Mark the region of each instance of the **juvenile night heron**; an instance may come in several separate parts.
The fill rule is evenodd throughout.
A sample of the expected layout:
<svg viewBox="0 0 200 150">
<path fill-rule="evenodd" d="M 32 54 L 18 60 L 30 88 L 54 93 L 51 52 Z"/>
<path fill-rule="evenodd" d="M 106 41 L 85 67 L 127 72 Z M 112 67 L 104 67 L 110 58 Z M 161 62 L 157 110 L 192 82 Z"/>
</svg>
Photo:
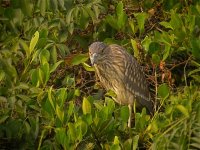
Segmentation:
<svg viewBox="0 0 200 150">
<path fill-rule="evenodd" d="M 95 42 L 89 46 L 89 52 L 91 63 L 95 67 L 95 72 L 99 78 L 101 83 L 106 90 L 111 90 L 116 93 L 116 98 L 113 99 L 118 103 L 123 105 L 128 104 L 129 110 L 129 115 L 128 126 L 131 127 L 131 117 L 133 104 L 135 103 L 138 108 L 146 107 L 149 112 L 153 112 L 153 105 L 150 99 L 150 95 L 147 82 L 139 64 L 137 63 L 136 59 L 131 56 L 124 48 L 120 46 L 115 44 L 107 45 L 102 42 Z"/>
</svg>

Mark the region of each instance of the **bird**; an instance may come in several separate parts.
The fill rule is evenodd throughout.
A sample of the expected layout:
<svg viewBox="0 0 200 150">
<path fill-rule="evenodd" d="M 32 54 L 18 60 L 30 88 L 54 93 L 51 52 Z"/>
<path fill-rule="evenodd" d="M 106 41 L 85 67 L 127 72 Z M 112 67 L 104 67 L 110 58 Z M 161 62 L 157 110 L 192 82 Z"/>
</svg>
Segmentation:
<svg viewBox="0 0 200 150">
<path fill-rule="evenodd" d="M 136 59 L 126 51 L 126 49 L 121 46 L 116 44 L 112 44 L 108 45 L 102 42 L 98 41 L 93 43 L 89 47 L 89 55 L 91 63 L 94 67 L 95 72 L 99 79 L 102 86 L 108 91 L 110 90 L 114 92 L 117 96 L 112 99 L 121 105 L 128 105 L 129 111 L 128 127 L 132 128 L 131 127 L 132 109 L 134 104 L 138 108 L 146 107 L 148 112 L 153 113 L 153 105 L 148 87 L 148 84 L 145 75 Z"/>
</svg>

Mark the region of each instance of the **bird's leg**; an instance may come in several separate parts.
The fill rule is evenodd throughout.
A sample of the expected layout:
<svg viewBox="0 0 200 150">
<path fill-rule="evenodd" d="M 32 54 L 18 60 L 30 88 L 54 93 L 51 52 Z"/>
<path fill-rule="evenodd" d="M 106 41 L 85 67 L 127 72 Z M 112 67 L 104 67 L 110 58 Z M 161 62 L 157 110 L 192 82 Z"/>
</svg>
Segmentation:
<svg viewBox="0 0 200 150">
<path fill-rule="evenodd" d="M 132 105 L 130 104 L 128 105 L 129 109 L 129 116 L 128 123 L 128 127 L 131 128 L 131 124 L 132 114 Z"/>
</svg>

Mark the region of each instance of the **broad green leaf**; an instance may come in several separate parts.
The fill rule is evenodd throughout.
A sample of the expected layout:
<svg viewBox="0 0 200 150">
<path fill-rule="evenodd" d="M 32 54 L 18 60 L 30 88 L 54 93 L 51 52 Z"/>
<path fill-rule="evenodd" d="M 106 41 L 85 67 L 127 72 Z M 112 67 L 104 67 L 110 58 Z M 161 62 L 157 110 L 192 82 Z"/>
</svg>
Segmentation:
<svg viewBox="0 0 200 150">
<path fill-rule="evenodd" d="M 182 105 L 177 105 L 176 108 L 182 112 L 186 117 L 189 117 L 189 113 L 187 108 L 186 108 Z"/>
<path fill-rule="evenodd" d="M 87 61 L 89 57 L 88 54 L 77 54 L 74 58 L 73 56 L 72 62 L 71 62 L 73 66 L 76 65 L 78 65 Z"/>
<path fill-rule="evenodd" d="M 81 13 L 80 17 L 79 24 L 82 29 L 86 29 L 88 27 L 89 23 L 89 16 L 87 12 L 84 7 L 82 8 L 81 9 L 80 13 L 81 11 L 80 15 Z"/>
<path fill-rule="evenodd" d="M 45 16 L 46 8 L 46 4 L 47 6 L 46 2 L 48 1 L 44 0 L 40 0 L 40 12 L 42 16 Z"/>
<path fill-rule="evenodd" d="M 87 132 L 87 128 L 88 130 L 87 124 L 83 121 L 81 120 L 78 124 L 79 127 L 80 125 L 82 136 L 84 136 Z"/>
<path fill-rule="evenodd" d="M 54 110 L 55 112 L 55 106 L 52 95 L 52 85 L 48 91 L 48 99 L 50 103 Z"/>
<path fill-rule="evenodd" d="M 67 112 L 67 122 L 69 120 L 74 111 L 74 106 L 75 106 L 73 101 L 71 101 L 70 100 L 69 105 Z"/>
<path fill-rule="evenodd" d="M 69 135 L 72 140 L 75 141 L 77 137 L 76 133 L 76 129 L 74 124 L 72 123 L 68 123 L 68 126 L 70 135 Z"/>
<path fill-rule="evenodd" d="M 138 147 L 139 135 L 137 135 L 133 137 L 133 149 L 131 150 L 135 150 L 139 148 Z"/>
<path fill-rule="evenodd" d="M 38 71 L 35 69 L 34 68 L 31 72 L 31 81 L 34 86 L 37 86 L 39 81 L 38 75 Z"/>
<path fill-rule="evenodd" d="M 75 9 L 70 9 L 72 10 L 69 10 L 66 16 L 66 21 L 67 25 L 70 25 L 71 23 L 72 20 L 73 22 L 73 18 L 72 14 L 74 10 Z"/>
<path fill-rule="evenodd" d="M 30 43 L 28 56 L 30 56 L 30 55 L 34 49 L 38 41 L 39 37 L 39 33 L 37 30 L 32 38 Z"/>
<path fill-rule="evenodd" d="M 64 62 L 65 61 L 61 60 L 57 62 L 52 66 L 50 68 L 50 73 L 54 72 L 60 64 Z"/>
<path fill-rule="evenodd" d="M 162 61 L 165 61 L 168 57 L 170 52 L 171 46 L 166 44 L 165 47 L 165 51 L 164 52 Z"/>
<path fill-rule="evenodd" d="M 152 60 L 154 64 L 159 65 L 160 63 L 160 58 L 157 54 L 153 54 L 152 56 Z"/>
<path fill-rule="evenodd" d="M 122 1 L 120 1 L 117 6 L 116 9 L 117 19 L 117 23 L 118 29 L 122 29 L 125 28 L 126 21 L 127 17 L 125 12 L 123 10 L 123 5 Z"/>
<path fill-rule="evenodd" d="M 117 30 L 119 29 L 116 19 L 111 15 L 109 13 L 106 17 L 106 22 L 113 28 Z"/>
<path fill-rule="evenodd" d="M 44 49 L 42 49 L 39 55 L 40 63 L 44 65 L 44 64 L 49 62 L 50 56 L 50 52 L 48 50 Z"/>
<path fill-rule="evenodd" d="M 57 50 L 55 45 L 51 48 L 50 53 L 50 57 L 51 55 L 50 60 L 53 64 L 57 62 Z"/>
<path fill-rule="evenodd" d="M 61 109 L 57 104 L 56 107 L 56 114 L 62 123 L 63 123 L 64 119 L 64 111 L 62 110 Z"/>
<path fill-rule="evenodd" d="M 147 35 L 141 43 L 144 48 L 144 49 L 147 53 L 149 50 L 149 46 L 151 42 L 152 44 L 152 40 L 151 37 L 148 36 Z"/>
<path fill-rule="evenodd" d="M 120 110 L 120 115 L 121 119 L 125 122 L 127 122 L 129 118 L 129 110 L 128 106 L 122 106 Z"/>
<path fill-rule="evenodd" d="M 200 60 L 200 41 L 197 37 L 196 39 L 194 38 L 190 40 L 190 41 L 192 48 L 192 55 L 199 60 Z"/>
<path fill-rule="evenodd" d="M 168 88 L 167 84 L 163 83 L 165 84 L 161 84 L 158 88 L 158 96 L 162 97 L 160 98 L 165 98 L 169 96 L 169 86 Z"/>
<path fill-rule="evenodd" d="M 29 48 L 27 44 L 24 40 L 21 39 L 19 40 L 20 44 L 26 53 L 26 56 L 29 56 L 30 53 Z"/>
<path fill-rule="evenodd" d="M 50 76 L 49 65 L 48 63 L 43 63 L 45 64 L 41 65 L 41 68 L 44 75 L 44 83 L 46 84 L 48 81 Z"/>
<path fill-rule="evenodd" d="M 90 115 L 91 111 L 91 105 L 88 99 L 84 97 L 83 100 L 82 104 L 82 108 L 83 114 L 88 114 L 89 113 Z"/>
<path fill-rule="evenodd" d="M 129 20 L 129 24 L 133 33 L 134 35 L 136 31 L 135 30 L 135 25 L 133 20 L 131 20 L 133 19 Z"/>
<path fill-rule="evenodd" d="M 161 21 L 163 22 L 158 23 L 161 25 L 165 27 L 165 28 L 169 28 L 173 30 L 173 28 L 169 22 Z"/>
<path fill-rule="evenodd" d="M 69 144 L 68 141 L 69 143 L 66 132 L 66 128 L 55 128 L 55 133 L 56 133 L 55 137 L 58 142 L 64 147 L 65 147 L 65 144 Z"/>
<path fill-rule="evenodd" d="M 95 72 L 94 67 L 91 66 L 84 62 L 85 63 L 82 63 L 83 66 L 86 71 L 94 72 L 94 70 Z"/>
<path fill-rule="evenodd" d="M 140 32 L 141 35 L 144 31 L 144 27 L 145 21 L 148 17 L 148 14 L 144 12 L 140 13 L 136 13 L 135 15 L 138 25 Z"/>
<path fill-rule="evenodd" d="M 45 78 L 43 70 L 40 68 L 38 68 L 37 71 L 38 72 L 39 84 L 36 86 L 40 86 L 38 85 L 40 84 L 44 85 L 45 81 Z"/>
<path fill-rule="evenodd" d="M 156 52 L 161 50 L 160 44 L 156 42 L 151 42 L 149 46 L 149 52 L 148 50 L 149 54 L 154 54 Z"/>
</svg>

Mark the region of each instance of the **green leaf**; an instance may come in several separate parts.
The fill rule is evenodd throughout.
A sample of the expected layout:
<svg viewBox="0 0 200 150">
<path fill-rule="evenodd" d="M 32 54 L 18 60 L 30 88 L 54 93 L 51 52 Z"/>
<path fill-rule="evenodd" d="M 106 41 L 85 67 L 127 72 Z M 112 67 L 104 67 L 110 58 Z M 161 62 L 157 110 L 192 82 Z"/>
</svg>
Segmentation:
<svg viewBox="0 0 200 150">
<path fill-rule="evenodd" d="M 83 66 L 86 71 L 94 72 L 94 70 L 95 72 L 94 67 L 91 66 L 84 62 L 85 63 L 82 63 Z"/>
<path fill-rule="evenodd" d="M 137 58 L 139 57 L 139 50 L 138 49 L 136 40 L 131 39 L 131 43 L 134 50 L 134 57 Z"/>
<path fill-rule="evenodd" d="M 39 83 L 38 84 L 39 80 L 38 75 L 38 71 L 35 69 L 34 68 L 31 72 L 31 81 L 34 86 L 37 86 Z"/>
<path fill-rule="evenodd" d="M 56 114 L 61 122 L 63 123 L 64 119 L 64 111 L 62 110 L 61 109 L 57 104 L 56 107 Z"/>
<path fill-rule="evenodd" d="M 81 120 L 78 124 L 79 127 L 80 125 L 82 136 L 84 136 L 87 132 L 87 128 L 88 130 L 87 124 L 83 121 Z"/>
<path fill-rule="evenodd" d="M 84 97 L 83 99 L 82 108 L 83 114 L 88 114 L 89 113 L 90 115 L 91 111 L 91 105 L 89 101 L 89 100 Z"/>
<path fill-rule="evenodd" d="M 76 129 L 74 124 L 70 123 L 68 123 L 69 133 L 70 138 L 74 141 L 75 141 L 77 136 L 76 135 Z"/>
<path fill-rule="evenodd" d="M 120 115 L 121 119 L 125 122 L 127 122 L 129 118 L 129 110 L 128 106 L 122 106 L 120 110 Z"/>
<path fill-rule="evenodd" d="M 69 139 L 67 134 L 66 133 L 66 128 L 55 128 L 55 131 L 56 135 L 55 136 L 57 142 L 58 140 L 58 144 L 59 143 L 64 147 L 62 148 L 67 149 L 67 145 L 69 145 Z"/>
<path fill-rule="evenodd" d="M 50 52 L 48 50 L 44 49 L 42 49 L 39 55 L 40 63 L 43 64 L 48 63 L 48 62 L 50 58 Z"/>
<path fill-rule="evenodd" d="M 67 112 L 67 122 L 69 120 L 74 111 L 74 106 L 75 106 L 72 100 L 71 102 L 70 100 L 69 105 Z"/>
<path fill-rule="evenodd" d="M 119 28 L 116 22 L 118 22 L 116 20 L 112 15 L 108 14 L 106 17 L 106 22 L 113 28 L 117 30 L 119 29 Z"/>
<path fill-rule="evenodd" d="M 196 39 L 194 38 L 190 40 L 190 41 L 192 48 L 192 54 L 195 58 L 200 59 L 200 41 L 197 37 Z"/>
<path fill-rule="evenodd" d="M 169 95 L 169 86 L 168 88 L 167 84 L 163 83 L 165 84 L 161 84 L 158 88 L 158 96 L 159 96 L 164 99 L 165 97 L 166 99 Z"/>
<path fill-rule="evenodd" d="M 48 99 L 51 105 L 55 112 L 55 106 L 52 95 L 52 85 L 48 91 Z"/>
<path fill-rule="evenodd" d="M 80 26 L 81 29 L 86 29 L 88 27 L 89 23 L 89 16 L 87 12 L 84 7 L 82 7 L 80 13 L 80 15 L 81 13 L 79 22 Z"/>
<path fill-rule="evenodd" d="M 117 135 L 116 137 L 115 135 L 113 144 L 115 145 L 119 145 L 120 143 Z"/>
<path fill-rule="evenodd" d="M 52 66 L 50 68 L 50 73 L 54 72 L 60 64 L 64 62 L 65 61 L 61 60 L 57 62 Z"/>
<path fill-rule="evenodd" d="M 177 105 L 176 108 L 182 112 L 186 117 L 189 117 L 189 113 L 187 108 L 186 108 L 182 105 Z"/>
<path fill-rule="evenodd" d="M 38 41 L 39 37 L 39 33 L 37 30 L 31 40 L 29 48 L 29 55 L 27 56 L 31 56 L 30 55 L 34 49 Z"/>
<path fill-rule="evenodd" d="M 48 1 L 44 0 L 40 0 L 40 12 L 42 16 L 45 16 L 46 8 L 46 2 Z"/>
<path fill-rule="evenodd" d="M 169 28 L 173 30 L 173 28 L 169 22 L 161 21 L 163 22 L 158 23 L 161 25 L 165 27 L 165 28 Z"/>
<path fill-rule="evenodd" d="M 55 44 L 51 49 L 50 51 L 51 61 L 53 64 L 57 62 L 57 50 Z"/>
<path fill-rule="evenodd" d="M 131 150 L 136 150 L 138 147 L 139 135 L 137 135 L 133 137 L 133 149 Z"/>
<path fill-rule="evenodd" d="M 151 54 L 155 54 L 154 53 L 161 50 L 160 44 L 156 42 L 151 42 L 149 46 L 149 51 L 147 51 Z"/>
<path fill-rule="evenodd" d="M 135 15 L 138 25 L 140 32 L 141 35 L 144 31 L 144 27 L 145 21 L 148 17 L 148 14 L 144 12 L 140 13 L 136 13 Z"/>
<path fill-rule="evenodd" d="M 133 19 L 129 20 L 129 24 L 133 33 L 134 35 L 136 31 L 135 30 L 135 25 L 133 20 L 131 20 Z"/>
<path fill-rule="evenodd" d="M 26 54 L 28 57 L 30 53 L 29 48 L 27 44 L 24 40 L 21 39 L 19 40 L 20 44 L 26 53 Z"/>
<path fill-rule="evenodd" d="M 44 79 L 43 83 L 45 83 L 45 85 L 48 81 L 50 76 L 49 65 L 48 63 L 44 63 L 41 67 L 42 71 L 44 75 Z"/>
<path fill-rule="evenodd" d="M 76 55 L 74 58 L 73 56 L 72 62 L 71 62 L 73 66 L 76 65 L 78 65 L 87 61 L 89 57 L 88 54 L 80 54 Z"/>
<path fill-rule="evenodd" d="M 117 19 L 117 23 L 118 29 L 122 29 L 125 28 L 126 21 L 127 17 L 125 12 L 123 10 L 123 5 L 122 1 L 120 1 L 117 6 L 116 9 Z"/>
<path fill-rule="evenodd" d="M 168 57 L 170 52 L 171 46 L 166 44 L 165 47 L 165 51 L 164 52 L 162 61 L 165 61 Z"/>
<path fill-rule="evenodd" d="M 157 54 L 153 54 L 152 56 L 152 60 L 154 64 L 159 65 L 160 63 L 160 58 Z"/>
</svg>

